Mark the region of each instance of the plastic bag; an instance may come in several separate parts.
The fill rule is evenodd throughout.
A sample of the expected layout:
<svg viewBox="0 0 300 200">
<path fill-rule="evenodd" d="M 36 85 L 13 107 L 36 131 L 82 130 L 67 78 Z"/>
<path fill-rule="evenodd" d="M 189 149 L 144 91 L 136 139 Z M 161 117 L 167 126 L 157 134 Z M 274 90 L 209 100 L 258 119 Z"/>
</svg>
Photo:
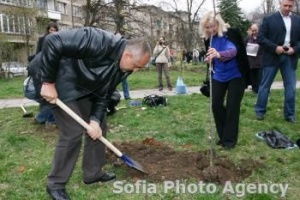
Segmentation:
<svg viewBox="0 0 300 200">
<path fill-rule="evenodd" d="M 187 88 L 183 81 L 182 77 L 179 76 L 177 80 L 176 87 L 176 93 L 179 94 L 186 94 L 187 92 Z"/>
</svg>

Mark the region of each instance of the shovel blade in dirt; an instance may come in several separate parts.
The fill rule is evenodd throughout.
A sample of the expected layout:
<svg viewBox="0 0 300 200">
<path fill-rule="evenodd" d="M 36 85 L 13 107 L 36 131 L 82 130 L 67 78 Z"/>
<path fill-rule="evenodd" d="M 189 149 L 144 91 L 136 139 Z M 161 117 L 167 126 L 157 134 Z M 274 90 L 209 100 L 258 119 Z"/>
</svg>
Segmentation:
<svg viewBox="0 0 300 200">
<path fill-rule="evenodd" d="M 99 140 L 104 144 L 112 151 L 122 160 L 130 167 L 135 169 L 141 172 L 146 173 L 147 173 L 142 166 L 142 165 L 132 159 L 128 156 L 122 153 L 111 143 L 105 138 L 104 137 L 100 137 Z M 88 130 L 91 129 L 90 125 L 81 118 L 72 110 L 59 99 L 56 99 L 56 105 L 57 105 L 63 110 L 71 117 L 81 125 Z"/>
<path fill-rule="evenodd" d="M 130 167 L 135 169 L 146 174 L 148 174 L 144 169 L 141 164 L 136 161 L 135 161 L 128 156 L 123 154 L 120 158 L 122 160 Z"/>
</svg>

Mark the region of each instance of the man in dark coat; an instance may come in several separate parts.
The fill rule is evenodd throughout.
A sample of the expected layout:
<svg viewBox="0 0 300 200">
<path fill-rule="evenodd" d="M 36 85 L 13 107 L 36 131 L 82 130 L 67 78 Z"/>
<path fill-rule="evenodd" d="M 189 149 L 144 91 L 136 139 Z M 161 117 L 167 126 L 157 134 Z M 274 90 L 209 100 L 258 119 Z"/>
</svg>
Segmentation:
<svg viewBox="0 0 300 200">
<path fill-rule="evenodd" d="M 284 119 L 289 122 L 294 123 L 295 121 L 295 105 L 296 81 L 296 71 L 298 59 L 300 52 L 300 21 L 299 16 L 291 14 L 295 3 L 293 0 L 280 0 L 280 11 L 265 17 L 260 28 L 258 35 L 258 43 L 264 48 L 263 63 L 263 74 L 258 93 L 257 100 L 255 107 L 256 117 L 259 120 L 263 120 L 267 110 L 267 105 L 270 88 L 279 69 L 283 79 L 285 92 L 284 97 Z"/>
<path fill-rule="evenodd" d="M 120 36 L 92 27 L 86 27 L 67 31 L 63 31 L 48 35 L 45 39 L 42 52 L 36 56 L 29 66 L 34 72 L 33 77 L 36 85 L 41 95 L 48 103 L 43 102 L 44 107 L 48 107 L 55 103 L 56 98 L 60 98 L 63 101 L 76 113 L 88 123 L 93 128 L 90 130 L 86 130 L 84 147 L 82 164 L 83 174 L 83 183 L 90 184 L 97 182 L 105 182 L 115 179 L 115 174 L 101 171 L 105 161 L 105 148 L 103 144 L 96 140 L 106 133 L 106 114 L 109 100 L 111 96 L 120 82 L 131 73 L 143 68 L 149 61 L 151 54 L 151 49 L 149 43 L 143 39 L 135 39 L 127 40 Z M 82 136 L 85 131 L 78 123 L 59 108 L 56 107 L 52 109 L 55 119 L 60 130 L 60 134 L 56 148 L 51 170 L 48 176 L 47 192 L 54 199 L 66 200 L 70 198 L 65 189 L 65 187 L 74 169 L 81 148 Z"/>
</svg>

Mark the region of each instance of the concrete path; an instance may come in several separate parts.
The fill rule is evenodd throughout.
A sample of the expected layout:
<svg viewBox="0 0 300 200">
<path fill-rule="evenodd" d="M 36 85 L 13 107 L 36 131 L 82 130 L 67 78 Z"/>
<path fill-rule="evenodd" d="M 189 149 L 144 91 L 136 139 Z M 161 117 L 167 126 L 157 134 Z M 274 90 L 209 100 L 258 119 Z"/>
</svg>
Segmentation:
<svg viewBox="0 0 300 200">
<path fill-rule="evenodd" d="M 174 87 L 173 91 L 163 90 L 164 91 L 159 91 L 156 89 L 135 90 L 130 91 L 130 95 L 132 99 L 135 99 L 142 98 L 148 95 L 154 94 L 170 96 L 172 95 L 176 95 L 175 89 Z M 0 108 L 18 107 L 21 105 L 28 106 L 37 105 L 39 104 L 34 101 L 30 100 L 26 98 L 22 98 L 18 99 L 0 99 Z M 200 87 L 201 86 L 198 86 L 194 87 L 188 87 L 188 94 L 196 93 L 200 93 L 199 89 Z M 283 89 L 283 83 L 281 82 L 274 82 L 271 89 Z M 300 81 L 298 81 L 297 84 L 297 88 L 300 88 Z M 123 99 L 123 95 L 121 91 L 121 93 Z"/>
</svg>

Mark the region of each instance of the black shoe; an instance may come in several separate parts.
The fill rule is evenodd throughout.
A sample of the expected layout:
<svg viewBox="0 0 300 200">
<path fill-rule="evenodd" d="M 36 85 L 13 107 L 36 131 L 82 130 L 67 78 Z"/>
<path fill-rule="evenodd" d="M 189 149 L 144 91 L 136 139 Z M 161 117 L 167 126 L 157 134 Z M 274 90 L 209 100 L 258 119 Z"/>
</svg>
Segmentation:
<svg viewBox="0 0 300 200">
<path fill-rule="evenodd" d="M 113 173 L 105 173 L 104 175 L 97 179 L 89 182 L 85 181 L 82 181 L 86 184 L 90 184 L 98 182 L 106 182 L 114 180 L 116 177 L 117 176 Z"/>
<path fill-rule="evenodd" d="M 286 118 L 285 120 L 290 123 L 295 123 L 295 119 L 293 118 Z"/>
<path fill-rule="evenodd" d="M 164 89 L 161 87 L 160 86 L 159 91 L 162 91 Z"/>
<path fill-rule="evenodd" d="M 235 146 L 227 145 L 222 145 L 225 150 L 231 150 L 235 148 Z"/>
<path fill-rule="evenodd" d="M 226 150 L 230 150 L 235 148 L 235 144 L 229 143 L 231 144 L 226 144 L 222 143 L 222 147 Z"/>
<path fill-rule="evenodd" d="M 125 97 L 125 100 L 131 100 L 131 98 L 129 97 Z"/>
<path fill-rule="evenodd" d="M 50 195 L 53 200 L 70 200 L 70 198 L 68 194 L 65 189 L 50 189 L 48 186 L 46 189 L 48 194 Z"/>
<path fill-rule="evenodd" d="M 257 114 L 256 117 L 257 120 L 264 120 L 264 115 L 261 115 Z"/>
</svg>

